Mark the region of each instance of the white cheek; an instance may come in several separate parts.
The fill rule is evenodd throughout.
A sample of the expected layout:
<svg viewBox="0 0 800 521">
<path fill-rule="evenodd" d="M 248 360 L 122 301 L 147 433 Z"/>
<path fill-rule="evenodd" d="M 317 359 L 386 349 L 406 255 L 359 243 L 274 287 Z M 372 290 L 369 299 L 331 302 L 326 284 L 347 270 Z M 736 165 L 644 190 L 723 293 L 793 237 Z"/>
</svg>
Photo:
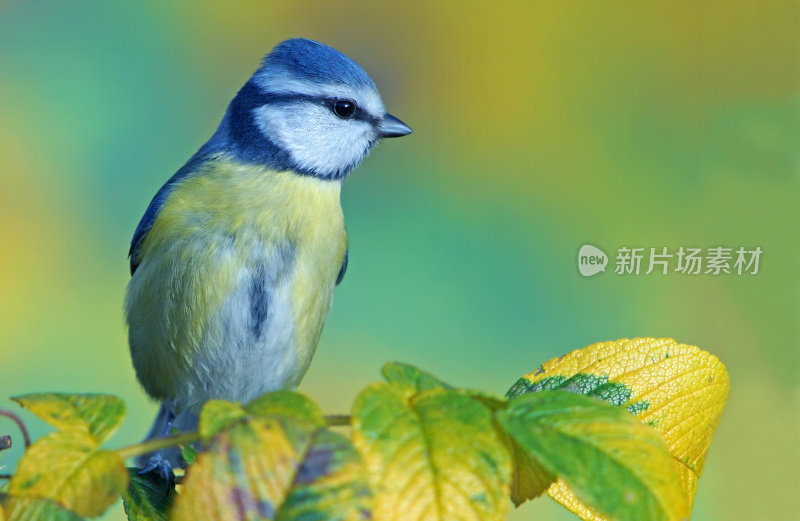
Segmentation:
<svg viewBox="0 0 800 521">
<path fill-rule="evenodd" d="M 299 104 L 274 106 L 268 105 L 255 109 L 257 122 L 262 132 L 273 140 L 290 155 L 293 161 L 302 168 L 326 175 L 332 174 L 353 166 L 361 160 L 369 150 L 371 142 L 375 139 L 373 127 L 366 122 L 355 120 L 344 120 L 332 114 L 328 108 L 319 105 Z"/>
</svg>

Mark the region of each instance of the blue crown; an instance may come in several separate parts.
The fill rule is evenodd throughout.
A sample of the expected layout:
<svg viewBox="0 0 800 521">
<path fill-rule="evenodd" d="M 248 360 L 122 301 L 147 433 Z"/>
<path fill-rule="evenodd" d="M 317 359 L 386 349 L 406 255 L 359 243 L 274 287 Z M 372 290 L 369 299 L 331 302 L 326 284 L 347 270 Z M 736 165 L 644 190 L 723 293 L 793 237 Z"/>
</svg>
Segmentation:
<svg viewBox="0 0 800 521">
<path fill-rule="evenodd" d="M 343 83 L 354 87 L 365 86 L 375 88 L 375 84 L 366 72 L 355 62 L 340 52 L 319 42 L 302 38 L 292 38 L 284 41 L 277 45 L 262 61 L 262 68 L 274 72 L 280 68 L 298 79 L 318 83 Z"/>
</svg>

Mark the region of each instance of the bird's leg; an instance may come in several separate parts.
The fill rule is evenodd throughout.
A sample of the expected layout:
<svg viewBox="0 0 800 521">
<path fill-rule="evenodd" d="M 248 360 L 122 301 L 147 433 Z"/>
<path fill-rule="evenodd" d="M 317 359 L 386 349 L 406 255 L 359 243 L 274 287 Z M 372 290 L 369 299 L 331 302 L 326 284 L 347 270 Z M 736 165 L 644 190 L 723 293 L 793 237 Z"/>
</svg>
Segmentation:
<svg viewBox="0 0 800 521">
<path fill-rule="evenodd" d="M 172 466 L 168 459 L 164 457 L 162 450 L 158 450 L 148 459 L 145 466 L 139 470 L 138 474 L 142 475 L 154 472 L 166 482 L 170 488 L 174 487 L 175 482 L 175 478 Z M 176 415 L 170 410 L 168 410 L 166 420 L 163 428 L 159 436 L 163 438 L 169 435 Z"/>
</svg>

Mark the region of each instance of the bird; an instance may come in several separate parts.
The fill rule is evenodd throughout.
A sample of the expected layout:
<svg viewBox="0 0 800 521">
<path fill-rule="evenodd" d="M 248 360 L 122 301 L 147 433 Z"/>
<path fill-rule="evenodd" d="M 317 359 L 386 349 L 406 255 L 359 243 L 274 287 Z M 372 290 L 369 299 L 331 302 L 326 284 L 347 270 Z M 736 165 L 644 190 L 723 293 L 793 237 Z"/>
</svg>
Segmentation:
<svg viewBox="0 0 800 521">
<path fill-rule="evenodd" d="M 373 80 L 355 61 L 328 45 L 304 38 L 291 38 L 274 46 L 229 104 L 216 131 L 156 193 L 135 230 L 129 252 L 131 278 L 126 289 L 125 310 L 130 354 L 137 378 L 148 395 L 162 404 L 145 441 L 196 427 L 201 406 L 212 398 L 244 403 L 268 391 L 296 388 L 307 370 L 317 346 L 335 287 L 342 281 L 348 266 L 348 244 L 340 198 L 342 182 L 382 139 L 409 135 L 412 128 L 387 112 Z M 142 473 L 155 472 L 170 478 L 173 466 L 184 466 L 176 450 L 155 452 L 136 459 Z"/>
</svg>

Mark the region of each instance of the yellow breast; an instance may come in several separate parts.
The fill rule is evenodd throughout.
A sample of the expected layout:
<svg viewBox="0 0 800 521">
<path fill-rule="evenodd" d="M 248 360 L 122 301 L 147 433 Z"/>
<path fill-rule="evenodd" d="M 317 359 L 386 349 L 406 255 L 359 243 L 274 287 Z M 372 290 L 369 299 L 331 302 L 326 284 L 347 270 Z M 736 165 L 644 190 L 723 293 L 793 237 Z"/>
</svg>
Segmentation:
<svg viewBox="0 0 800 521">
<path fill-rule="evenodd" d="M 216 318 L 240 282 L 238 277 L 256 251 L 271 252 L 289 245 L 293 253 L 283 281 L 293 322 L 291 353 L 296 359 L 290 362 L 297 381 L 306 370 L 317 343 L 331 300 L 336 278 L 346 251 L 347 242 L 340 202 L 341 183 L 217 159 L 209 162 L 173 189 L 140 247 L 140 263 L 129 285 L 127 303 L 132 355 L 140 379 L 150 393 L 157 397 L 173 397 L 180 392 L 171 376 L 191 368 L 194 354 L 202 349 L 215 349 L 213 338 L 220 336 L 219 345 L 224 344 L 225 331 L 213 331 Z"/>
</svg>

